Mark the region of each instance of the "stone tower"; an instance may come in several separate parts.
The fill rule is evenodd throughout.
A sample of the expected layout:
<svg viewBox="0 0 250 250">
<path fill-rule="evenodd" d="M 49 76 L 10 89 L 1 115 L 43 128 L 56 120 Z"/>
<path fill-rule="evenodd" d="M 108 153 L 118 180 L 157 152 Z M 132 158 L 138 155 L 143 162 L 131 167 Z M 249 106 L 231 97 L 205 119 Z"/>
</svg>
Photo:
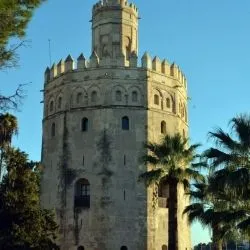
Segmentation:
<svg viewBox="0 0 250 250">
<path fill-rule="evenodd" d="M 187 110 L 187 91 L 186 78 L 176 64 L 170 64 L 165 60 L 161 61 L 158 57 L 151 58 L 147 52 L 143 56 L 139 67 L 138 62 L 138 9 L 134 4 L 130 4 L 125 0 L 103 0 L 93 6 L 92 19 L 92 51 L 89 61 L 81 54 L 76 61 L 70 56 L 45 70 L 42 160 L 44 167 L 41 199 L 42 205 L 47 208 L 55 209 L 60 227 L 60 249 L 73 250 L 153 250 L 168 249 L 168 210 L 167 205 L 168 191 L 167 187 L 154 198 L 154 187 L 146 188 L 144 184 L 138 182 L 138 175 L 148 168 L 140 163 L 140 156 L 145 153 L 142 143 L 159 141 L 165 133 L 173 134 L 177 132 L 188 135 Z M 182 216 L 183 207 L 187 204 L 181 187 L 178 191 L 178 242 L 180 250 L 190 249 L 190 236 L 186 218 Z"/>
</svg>

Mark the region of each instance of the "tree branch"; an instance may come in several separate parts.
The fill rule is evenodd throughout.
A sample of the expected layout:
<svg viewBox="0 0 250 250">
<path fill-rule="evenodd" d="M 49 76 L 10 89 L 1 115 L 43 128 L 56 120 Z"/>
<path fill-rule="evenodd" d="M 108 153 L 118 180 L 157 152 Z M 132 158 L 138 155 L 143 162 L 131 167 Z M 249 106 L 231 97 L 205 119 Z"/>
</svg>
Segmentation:
<svg viewBox="0 0 250 250">
<path fill-rule="evenodd" d="M 25 97 L 26 96 L 24 86 L 28 84 L 19 84 L 14 94 L 13 94 L 9 96 L 4 96 L 0 94 L 0 111 L 13 110 L 18 110 L 18 108 L 22 103 L 22 101 Z"/>
</svg>

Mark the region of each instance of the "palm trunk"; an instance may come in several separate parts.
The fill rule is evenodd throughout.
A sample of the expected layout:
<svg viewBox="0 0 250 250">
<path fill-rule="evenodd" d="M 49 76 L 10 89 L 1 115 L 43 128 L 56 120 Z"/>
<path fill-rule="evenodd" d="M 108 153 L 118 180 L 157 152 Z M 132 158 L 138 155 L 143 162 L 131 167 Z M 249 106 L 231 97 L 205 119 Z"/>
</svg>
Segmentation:
<svg viewBox="0 0 250 250">
<path fill-rule="evenodd" d="M 169 183 L 169 194 L 168 209 L 169 207 L 168 216 L 168 242 L 169 248 L 167 249 L 174 250 L 178 250 L 178 231 L 177 212 L 177 181 L 175 180 L 171 180 Z"/>
<path fill-rule="evenodd" d="M 217 224 L 212 226 L 213 234 L 213 249 L 216 250 L 222 250 L 223 248 L 223 240 L 218 238 L 219 234 L 219 225 Z"/>
<path fill-rule="evenodd" d="M 223 241 L 221 240 L 215 240 L 214 245 L 214 250 L 222 250 L 223 248 Z"/>
</svg>

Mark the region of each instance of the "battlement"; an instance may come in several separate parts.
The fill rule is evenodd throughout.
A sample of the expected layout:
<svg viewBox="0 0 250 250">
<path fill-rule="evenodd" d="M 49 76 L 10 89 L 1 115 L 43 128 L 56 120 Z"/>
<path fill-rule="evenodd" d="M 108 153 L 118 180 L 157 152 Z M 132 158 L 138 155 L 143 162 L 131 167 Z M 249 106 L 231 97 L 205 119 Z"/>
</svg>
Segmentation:
<svg viewBox="0 0 250 250">
<path fill-rule="evenodd" d="M 101 0 L 93 6 L 93 10 L 92 8 L 93 13 L 98 12 L 98 11 L 103 9 L 104 8 L 112 7 L 115 8 L 115 7 L 120 8 L 129 8 L 134 11 L 134 12 L 138 14 L 138 9 L 136 5 L 132 3 L 128 3 L 128 1 L 126 0 Z"/>
<path fill-rule="evenodd" d="M 186 87 L 187 83 L 187 81 L 185 75 L 181 70 L 178 65 L 177 66 L 174 62 L 171 64 L 165 59 L 161 61 L 159 57 L 156 56 L 152 59 L 150 55 L 146 52 L 145 52 L 141 59 L 141 67 L 147 69 L 169 76 L 170 76 L 178 80 L 182 85 Z"/>
<path fill-rule="evenodd" d="M 100 60 L 98 56 L 94 50 L 87 61 L 82 53 L 77 59 L 77 61 L 74 60 L 71 55 L 68 55 L 66 59 L 64 60 L 61 59 L 57 64 L 53 64 L 51 68 L 47 67 L 45 73 L 45 84 L 66 73 L 76 71 L 83 71 L 91 69 L 107 67 L 113 66 L 120 67 L 126 67 L 121 64 L 119 60 L 123 60 L 125 58 L 117 59 L 114 65 L 111 63 L 113 63 L 110 59 L 106 59 Z M 130 56 L 129 66 L 125 68 L 133 68 L 144 69 L 177 79 L 180 83 L 180 84 L 186 88 L 187 82 L 186 78 L 184 74 L 179 67 L 179 66 L 174 63 L 170 64 L 166 59 L 162 60 L 158 57 L 151 58 L 151 57 L 146 51 L 141 59 L 141 66 L 138 66 L 138 58 L 135 52 L 132 52 Z"/>
</svg>

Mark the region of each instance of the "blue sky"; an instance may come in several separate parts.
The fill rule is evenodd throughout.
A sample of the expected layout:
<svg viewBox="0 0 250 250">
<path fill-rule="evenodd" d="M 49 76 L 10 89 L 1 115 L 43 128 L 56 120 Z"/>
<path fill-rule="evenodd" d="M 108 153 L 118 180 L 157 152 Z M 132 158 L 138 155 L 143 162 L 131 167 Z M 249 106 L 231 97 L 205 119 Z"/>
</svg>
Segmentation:
<svg viewBox="0 0 250 250">
<path fill-rule="evenodd" d="M 205 149 L 208 145 L 207 138 L 207 132 L 217 126 L 227 129 L 228 121 L 237 114 L 249 112 L 249 103 L 250 83 L 249 79 L 250 59 L 250 34 L 249 30 L 250 18 L 250 0 L 237 1 L 233 0 L 177 0 L 173 1 L 159 0 L 150 1 L 134 0 L 133 2 L 138 6 L 141 18 L 139 22 L 139 58 L 146 50 L 153 56 L 158 55 L 161 59 L 166 58 L 172 62 L 175 61 L 182 69 L 188 78 L 189 104 L 190 135 L 192 142 L 198 142 L 203 144 Z M 42 95 L 44 70 L 49 63 L 48 39 L 51 39 L 52 62 L 58 62 L 61 58 L 65 58 L 70 53 L 75 59 L 83 52 L 86 58 L 90 56 L 91 38 L 91 8 L 96 0 L 77 0 L 73 1 L 59 0 L 49 0 L 36 11 L 27 31 L 27 37 L 30 41 L 30 47 L 20 49 L 20 67 L 0 72 L 0 92 L 6 94 L 11 94 L 19 83 L 31 83 L 26 86 L 27 94 L 20 112 L 16 113 L 19 120 L 19 134 L 14 143 L 28 153 L 31 159 L 40 160 L 41 143 Z M 208 231 L 202 229 L 196 223 L 192 228 L 193 243 L 209 241 Z"/>
</svg>

